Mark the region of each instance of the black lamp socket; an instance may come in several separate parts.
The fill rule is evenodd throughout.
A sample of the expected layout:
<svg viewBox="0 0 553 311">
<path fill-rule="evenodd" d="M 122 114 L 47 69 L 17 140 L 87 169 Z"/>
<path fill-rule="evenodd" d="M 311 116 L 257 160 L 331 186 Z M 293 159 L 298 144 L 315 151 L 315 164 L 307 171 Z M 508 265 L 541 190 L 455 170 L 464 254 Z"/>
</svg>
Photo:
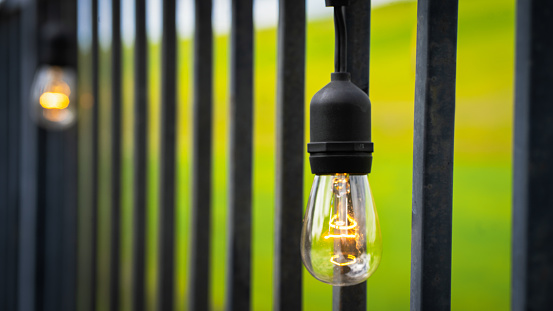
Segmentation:
<svg viewBox="0 0 553 311">
<path fill-rule="evenodd" d="M 77 46 L 75 34 L 71 31 L 64 24 L 55 22 L 48 22 L 40 32 L 40 45 L 41 47 L 39 55 L 39 62 L 46 65 L 66 67 L 76 67 L 77 63 L 77 54 L 76 50 Z"/>
<path fill-rule="evenodd" d="M 331 82 L 317 92 L 311 100 L 310 109 L 310 142 L 307 147 L 310 157 L 311 170 L 313 174 L 324 175 L 339 173 L 362 174 L 367 174 L 371 172 L 373 145 L 371 138 L 371 105 L 367 94 L 351 82 L 350 74 L 342 72 L 331 73 Z"/>
</svg>

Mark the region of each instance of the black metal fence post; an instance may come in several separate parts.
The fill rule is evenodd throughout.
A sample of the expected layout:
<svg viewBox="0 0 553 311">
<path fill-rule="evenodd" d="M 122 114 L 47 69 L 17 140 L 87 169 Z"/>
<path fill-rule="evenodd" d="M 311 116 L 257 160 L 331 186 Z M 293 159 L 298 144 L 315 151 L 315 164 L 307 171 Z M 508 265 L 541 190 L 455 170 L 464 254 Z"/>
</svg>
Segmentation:
<svg viewBox="0 0 553 311">
<path fill-rule="evenodd" d="M 413 183 L 412 232 L 411 291 L 411 310 L 449 310 L 451 306 L 451 254 L 454 126 L 455 114 L 455 95 L 458 0 L 420 0 L 418 4 L 417 51 L 416 75 Z"/>
<path fill-rule="evenodd" d="M 231 54 L 230 119 L 229 169 L 228 186 L 229 191 L 228 210 L 228 221 L 226 299 L 226 311 L 249 311 L 251 306 L 251 260 L 252 170 L 253 94 L 253 0 L 232 0 Z"/>
<path fill-rule="evenodd" d="M 28 117 L 30 112 L 29 93 L 35 73 L 38 60 L 37 53 L 37 1 L 30 1 L 21 13 L 21 78 L 20 82 L 21 106 L 21 145 L 20 180 L 20 189 L 24 189 L 20 194 L 19 248 L 18 291 L 17 303 L 20 311 L 31 311 L 36 310 L 36 280 L 37 266 L 36 254 L 37 236 L 36 232 L 37 218 L 37 190 L 38 186 L 36 181 L 37 163 L 37 133 L 36 126 Z"/>
<path fill-rule="evenodd" d="M 369 77 L 370 43 L 371 1 L 359 0 L 351 0 L 350 5 L 346 7 L 347 43 L 348 48 L 347 53 L 347 57 L 348 71 L 351 75 L 351 81 L 364 91 L 365 93 L 369 94 Z M 367 303 L 367 282 L 356 285 L 343 287 L 333 287 L 333 311 L 365 311 Z"/>
<path fill-rule="evenodd" d="M 553 2 L 545 0 L 518 0 L 517 4 L 516 47 L 515 120 L 514 132 L 513 193 L 512 277 L 512 310 L 550 310 L 553 303 L 553 224 L 553 143 L 553 94 L 550 89 L 553 84 L 553 39 L 550 34 L 553 27 Z"/>
<path fill-rule="evenodd" d="M 0 310 L 15 310 L 17 306 L 18 281 L 17 276 L 18 265 L 19 219 L 19 166 L 20 144 L 19 128 L 20 124 L 20 67 L 20 17 L 18 8 L 0 8 L 0 42 L 5 42 L 0 49 L 0 96 L 0 219 L 0 252 L 4 255 L 0 255 Z"/>
<path fill-rule="evenodd" d="M 305 0 L 280 0 L 279 4 L 278 47 L 277 120 L 276 172 L 275 235 L 274 306 L 272 310 L 290 311 L 302 309 L 302 267 L 300 249 L 300 242 L 302 225 L 303 197 L 303 164 L 305 148 L 304 143 L 305 91 L 305 35 L 306 29 L 305 18 Z"/>
<path fill-rule="evenodd" d="M 120 301 L 120 273 L 121 217 L 121 155 L 122 143 L 121 134 L 121 100 L 122 102 L 121 92 L 121 0 L 111 0 L 112 8 L 112 16 L 111 75 L 111 105 L 111 134 L 111 220 L 110 260 L 109 305 L 110 311 L 115 311 L 119 309 Z"/>
<path fill-rule="evenodd" d="M 91 67 L 92 75 L 92 112 L 91 129 L 92 135 L 91 147 L 92 151 L 91 164 L 91 235 L 90 244 L 91 252 L 90 291 L 90 311 L 96 311 L 97 302 L 98 244 L 98 226 L 99 182 L 99 89 L 99 28 L 98 21 L 99 17 L 98 10 L 98 0 L 91 0 L 91 53 L 92 63 Z"/>
<path fill-rule="evenodd" d="M 77 252 L 76 248 L 77 222 L 77 127 L 73 127 L 62 132 L 49 132 L 43 129 L 39 129 L 39 172 L 37 181 L 39 186 L 37 221 L 37 298 L 36 302 L 45 310 L 74 310 L 76 306 L 76 296 Z"/>
<path fill-rule="evenodd" d="M 176 58 L 176 5 L 175 0 L 164 0 L 162 10 L 162 20 L 163 31 L 162 40 L 161 95 L 161 128 L 160 189 L 159 220 L 159 232 L 158 239 L 159 255 L 158 259 L 159 265 L 158 290 L 157 294 L 158 310 L 172 310 L 174 305 L 174 283 L 175 215 L 175 192 L 176 158 L 176 69 L 177 65 Z"/>
<path fill-rule="evenodd" d="M 20 82 L 21 78 L 20 71 L 21 61 L 20 52 L 21 34 L 20 15 L 18 11 L 12 18 L 9 29 L 9 45 L 10 49 L 9 54 L 9 73 L 10 79 L 9 83 L 8 140 L 8 158 L 9 166 L 7 172 L 9 182 L 7 190 L 8 190 L 7 203 L 8 213 L 6 218 L 7 224 L 6 228 L 8 240 L 6 253 L 7 261 L 7 281 L 8 287 L 6 292 L 8 300 L 5 310 L 15 309 L 17 306 L 17 283 L 19 231 L 19 200 L 19 196 L 21 191 L 19 187 L 19 171 L 21 152 L 20 153 L 21 135 L 20 137 L 21 95 Z"/>
<path fill-rule="evenodd" d="M 194 67 L 194 107 L 193 152 L 192 211 L 191 223 L 192 229 L 190 256 L 190 276 L 188 302 L 189 310 L 209 310 L 209 283 L 210 275 L 209 271 L 210 259 L 212 183 L 212 120 L 213 63 L 212 0 L 196 0 L 195 5 Z"/>
<path fill-rule="evenodd" d="M 146 264 L 145 266 L 146 255 L 146 220 L 147 212 L 146 208 L 147 200 L 147 163 L 148 141 L 147 137 L 148 119 L 148 110 L 147 105 L 148 99 L 147 66 L 148 62 L 147 53 L 146 18 L 146 0 L 135 0 L 135 33 L 134 78 L 134 159 L 133 210 L 132 267 L 132 296 L 131 308 L 135 311 L 144 311 L 146 302 L 145 282 Z"/>
<path fill-rule="evenodd" d="M 0 223 L 0 245 L 3 254 L 7 254 L 8 242 L 8 212 L 9 208 L 7 200 L 8 196 L 8 170 L 9 166 L 8 153 L 9 148 L 8 127 L 9 95 L 9 70 L 6 69 L 9 67 L 9 49 L 7 44 L 0 45 L 0 66 L 3 70 L 0 70 Z M 7 280 L 8 270 L 8 260 L 7 256 L 0 256 L 0 308 L 5 308 L 8 304 L 8 284 Z M 7 42 L 9 37 L 9 19 L 0 12 L 0 42 Z"/>
</svg>

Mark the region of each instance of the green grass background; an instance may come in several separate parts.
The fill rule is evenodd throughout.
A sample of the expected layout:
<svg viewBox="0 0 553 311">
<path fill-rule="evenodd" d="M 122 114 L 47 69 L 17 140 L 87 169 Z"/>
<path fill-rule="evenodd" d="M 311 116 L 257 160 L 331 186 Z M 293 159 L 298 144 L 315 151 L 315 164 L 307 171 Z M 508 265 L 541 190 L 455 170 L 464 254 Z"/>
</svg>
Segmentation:
<svg viewBox="0 0 553 311">
<path fill-rule="evenodd" d="M 457 104 L 455 141 L 452 284 L 452 310 L 508 310 L 510 303 L 510 224 L 514 43 L 514 0 L 461 0 L 459 6 L 459 26 L 457 72 Z M 382 264 L 368 282 L 368 310 L 407 310 L 409 306 L 411 203 L 416 24 L 416 2 L 402 2 L 374 9 L 372 14 L 370 92 L 373 110 L 374 167 L 370 179 L 381 222 L 384 250 Z M 255 32 L 255 58 L 254 159 L 252 305 L 255 311 L 272 310 L 275 156 L 275 108 L 277 29 L 264 29 Z M 211 254 L 211 293 L 213 310 L 222 310 L 224 305 L 226 248 L 226 223 L 229 73 L 229 36 L 223 35 L 215 38 L 214 102 L 213 223 Z M 178 45 L 178 131 L 176 303 L 179 310 L 186 309 L 190 222 L 191 134 L 191 98 L 192 41 L 183 38 Z M 101 93 L 100 102 L 100 208 L 98 294 L 95 298 L 87 297 L 87 268 L 81 269 L 79 280 L 80 305 L 84 306 L 96 298 L 101 310 L 107 309 L 109 272 L 110 214 L 110 65 L 110 51 L 102 51 L 100 58 Z M 152 43 L 149 49 L 149 130 L 147 299 L 149 310 L 154 310 L 157 258 L 157 235 L 160 93 L 160 45 Z M 123 122 L 122 273 L 122 310 L 130 310 L 132 206 L 133 47 L 125 47 L 123 58 Z M 81 125 L 80 263 L 83 268 L 90 264 L 89 236 L 90 232 L 90 176 L 90 80 L 86 73 L 90 68 L 90 55 L 85 53 L 81 60 Z M 333 20 L 318 20 L 307 23 L 306 110 L 313 94 L 328 82 L 333 68 Z M 304 271 L 304 310 L 331 310 L 332 288 L 317 281 Z M 312 179 L 306 153 L 304 193 L 306 202 Z"/>
</svg>

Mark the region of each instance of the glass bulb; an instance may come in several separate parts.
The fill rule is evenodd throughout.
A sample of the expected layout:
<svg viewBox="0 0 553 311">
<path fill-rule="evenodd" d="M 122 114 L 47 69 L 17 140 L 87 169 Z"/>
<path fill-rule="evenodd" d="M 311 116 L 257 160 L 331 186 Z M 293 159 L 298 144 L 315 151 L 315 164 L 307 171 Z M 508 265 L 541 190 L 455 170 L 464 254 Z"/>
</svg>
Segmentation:
<svg viewBox="0 0 553 311">
<path fill-rule="evenodd" d="M 352 175 L 344 173 L 331 175 L 316 175 L 314 181 L 309 199 L 302 230 L 301 251 L 303 262 L 308 271 L 318 280 L 336 286 L 355 285 L 368 279 L 379 265 L 382 254 L 382 241 L 379 222 L 367 175 Z"/>
<path fill-rule="evenodd" d="M 32 106 L 31 113 L 34 120 L 40 125 L 48 129 L 63 129 L 72 125 L 76 119 L 76 103 L 75 99 L 76 81 L 76 74 L 73 68 L 53 66 L 42 66 L 37 72 L 34 80 L 32 94 Z"/>
</svg>

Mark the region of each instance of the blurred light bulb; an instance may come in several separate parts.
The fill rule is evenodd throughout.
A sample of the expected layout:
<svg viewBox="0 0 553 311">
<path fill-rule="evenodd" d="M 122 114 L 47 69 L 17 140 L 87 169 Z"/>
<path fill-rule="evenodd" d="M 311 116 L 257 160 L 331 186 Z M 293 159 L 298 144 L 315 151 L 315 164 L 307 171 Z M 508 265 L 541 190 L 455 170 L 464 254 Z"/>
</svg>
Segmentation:
<svg viewBox="0 0 553 311">
<path fill-rule="evenodd" d="M 335 175 L 316 175 L 311 192 L 302 231 L 301 246 L 302 259 L 308 271 L 318 280 L 336 286 L 355 285 L 368 279 L 379 265 L 382 253 L 382 242 L 377 212 L 374 203 L 367 175 L 333 174 Z"/>
<path fill-rule="evenodd" d="M 42 66 L 37 72 L 34 80 L 32 92 L 32 102 L 31 113 L 34 120 L 40 125 L 49 129 L 63 129 L 72 125 L 76 119 L 76 104 L 75 100 L 76 80 L 76 74 L 73 68 L 53 66 Z"/>
</svg>

